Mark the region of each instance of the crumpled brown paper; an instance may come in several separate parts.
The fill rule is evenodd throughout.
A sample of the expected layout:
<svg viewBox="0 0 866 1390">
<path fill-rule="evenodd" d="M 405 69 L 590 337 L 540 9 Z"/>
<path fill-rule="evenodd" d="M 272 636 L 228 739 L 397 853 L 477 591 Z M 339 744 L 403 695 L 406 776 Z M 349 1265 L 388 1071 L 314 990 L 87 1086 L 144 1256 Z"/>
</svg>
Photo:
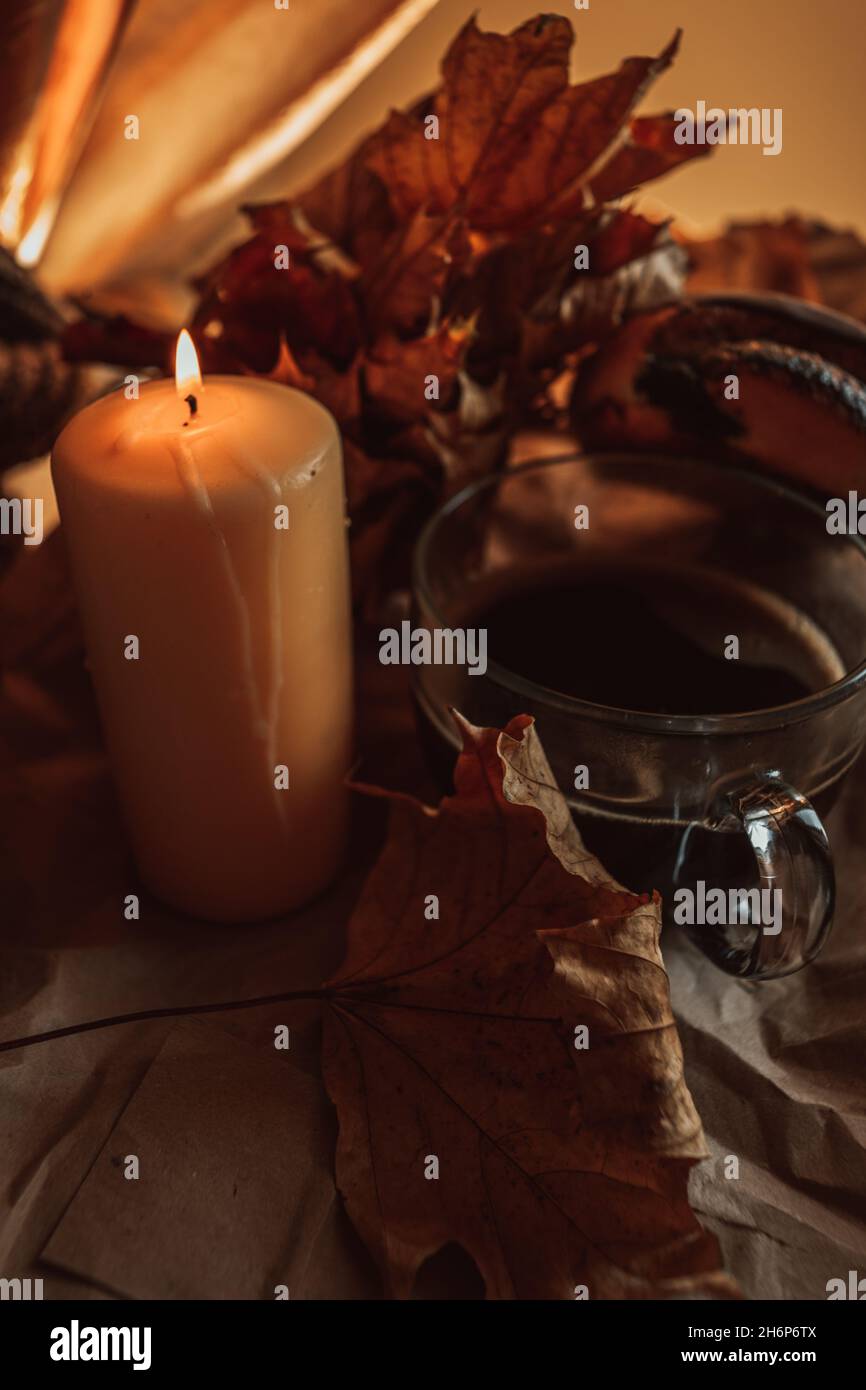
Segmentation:
<svg viewBox="0 0 866 1390">
<path fill-rule="evenodd" d="M 257 1299 L 300 1295 L 308 1262 L 332 1203 L 330 1109 L 317 1083 L 294 1064 L 290 1050 L 274 1050 L 274 1032 L 263 1033 L 259 1048 L 226 1034 L 212 1022 L 187 1020 L 177 1023 L 124 1111 L 43 1252 L 45 1260 L 131 1298 Z"/>
<path fill-rule="evenodd" d="M 0 1056 L 0 1276 L 42 1275 L 47 1297 L 273 1297 L 272 1283 L 296 1281 L 293 1298 L 376 1297 L 379 1281 L 332 1187 L 334 1122 L 320 1082 L 318 1006 L 295 1002 L 209 1017 L 207 1023 L 146 1022 L 44 1043 Z M 343 929 L 376 845 L 368 807 L 358 820 L 350 865 L 330 893 L 290 920 L 231 930 L 180 919 L 145 897 L 140 922 L 123 919 L 123 895 L 137 887 L 118 820 L 68 595 L 62 545 L 55 536 L 38 551 L 20 551 L 0 584 L 0 1037 L 9 1038 L 125 1011 L 252 997 L 317 986 L 343 956 Z M 714 1154 L 694 1171 L 692 1194 L 697 1213 L 719 1235 L 729 1271 L 751 1298 L 825 1298 L 827 1280 L 866 1266 L 866 877 L 866 761 L 851 775 L 830 822 L 841 890 L 836 932 L 818 963 L 785 981 L 751 985 L 726 978 L 675 934 L 663 942 L 691 1088 Z M 362 778 L 430 797 L 401 668 L 382 668 L 374 658 L 360 661 Z M 444 1263 L 424 1290 L 436 1295 L 477 1291 L 458 1263 Z M 146 1179 L 127 1181 L 111 1159 L 138 1152 Z M 273 1029 L 280 1022 L 292 1028 L 289 1054 L 274 1054 Z M 739 1160 L 739 1177 L 725 1177 L 728 1155 Z M 268 1119 L 253 1140 L 256 1106 Z M 244 1219 L 232 1220 L 225 1208 L 238 1200 Z"/>
<path fill-rule="evenodd" d="M 694 1171 L 690 1196 L 698 1216 L 720 1239 L 728 1265 L 751 1298 L 825 1299 L 830 1278 L 846 1278 L 850 1269 L 866 1272 L 866 858 L 866 759 L 860 759 L 827 826 L 835 857 L 839 898 L 834 930 L 820 958 L 804 971 L 780 981 L 751 984 L 726 978 L 684 941 L 668 941 L 665 955 L 686 1061 L 686 1076 L 714 1156 Z M 726 1156 L 739 1158 L 739 1178 L 725 1178 Z"/>
</svg>

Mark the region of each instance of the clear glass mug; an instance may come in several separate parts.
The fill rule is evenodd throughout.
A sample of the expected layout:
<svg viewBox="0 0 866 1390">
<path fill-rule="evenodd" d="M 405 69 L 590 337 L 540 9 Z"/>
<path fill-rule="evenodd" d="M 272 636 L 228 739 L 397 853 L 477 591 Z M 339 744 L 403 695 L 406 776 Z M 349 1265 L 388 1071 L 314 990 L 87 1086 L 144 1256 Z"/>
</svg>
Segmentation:
<svg viewBox="0 0 866 1390">
<path fill-rule="evenodd" d="M 413 583 L 413 626 L 434 629 L 472 626 L 484 594 L 519 575 L 521 586 L 573 558 L 610 565 L 636 553 L 746 581 L 824 634 L 840 662 L 837 680 L 791 704 L 739 714 L 664 715 L 596 704 L 545 688 L 489 659 L 484 674 L 453 665 L 417 665 L 411 674 L 421 733 L 441 771 L 447 776 L 459 745 L 450 706 L 478 725 L 501 726 L 519 712 L 534 716 L 555 780 L 568 800 L 584 839 L 618 881 L 637 891 L 660 890 L 670 921 L 672 893 L 686 885 L 780 889 L 781 919 L 771 927 L 748 906 L 755 898 L 736 898 L 738 912 L 728 923 L 689 927 L 694 940 L 722 969 L 742 977 L 768 978 L 792 973 L 816 956 L 832 923 L 835 894 L 833 861 L 823 820 L 866 739 L 866 549 L 859 538 L 828 534 L 824 507 L 765 477 L 709 463 L 660 456 L 571 456 L 530 463 L 474 484 L 446 503 L 427 524 L 416 549 Z M 581 765 L 591 766 L 590 787 L 576 792 L 574 770 Z M 575 506 L 589 507 L 590 526 L 575 528 Z"/>
</svg>

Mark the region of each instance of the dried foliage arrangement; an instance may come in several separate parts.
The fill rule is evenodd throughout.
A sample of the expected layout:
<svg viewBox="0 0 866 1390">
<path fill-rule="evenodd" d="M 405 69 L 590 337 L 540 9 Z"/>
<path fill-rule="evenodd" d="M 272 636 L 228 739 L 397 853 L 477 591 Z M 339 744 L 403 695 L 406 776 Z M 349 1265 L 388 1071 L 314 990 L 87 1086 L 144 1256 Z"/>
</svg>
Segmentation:
<svg viewBox="0 0 866 1390">
<path fill-rule="evenodd" d="M 738 1296 L 687 1202 L 688 1171 L 705 1153 L 702 1129 L 687 1088 L 659 942 L 660 904 L 620 888 L 583 846 L 528 718 L 499 731 L 461 724 L 464 743 L 453 795 L 435 812 L 408 797 L 393 797 L 387 838 L 349 924 L 347 957 L 336 977 L 310 994 L 324 1005 L 324 1079 L 339 1116 L 337 1180 L 353 1222 L 377 1261 L 388 1293 L 406 1297 L 426 1256 L 453 1242 L 464 1245 L 494 1298 Z M 503 463 L 512 432 L 532 415 L 565 365 L 595 354 L 574 398 L 578 425 L 611 440 L 650 339 L 661 371 L 678 371 L 683 357 L 719 352 L 718 333 L 741 331 L 733 311 L 692 333 L 676 300 L 688 259 L 667 228 L 619 206 L 620 197 L 706 149 L 674 144 L 672 116 L 634 116 L 638 101 L 676 55 L 678 36 L 656 57 L 628 58 L 616 72 L 579 84 L 569 82 L 572 27 L 560 16 L 540 16 L 505 36 L 465 25 L 443 59 L 441 85 L 407 112 L 394 112 L 340 167 L 298 197 L 247 209 L 253 235 L 200 278 L 192 328 L 207 372 L 253 373 L 311 392 L 336 414 L 345 441 L 356 598 L 367 606 L 402 577 L 418 524 L 443 495 Z M 81 318 L 67 326 L 11 264 L 0 267 L 4 337 L 18 353 L 50 364 L 49 382 L 4 440 L 11 457 L 26 458 L 45 446 L 74 395 L 77 362 L 169 369 L 174 337 L 121 319 Z M 43 663 L 57 653 L 45 639 L 46 596 L 35 596 L 44 618 L 19 624 Z M 441 882 L 448 873 L 433 931 L 418 884 Z M 615 332 L 630 373 L 612 374 L 603 344 Z M 425 1182 L 422 1162 L 428 1152 L 443 1158 L 438 1182 Z M 47 596 L 68 603 L 65 569 L 54 578 Z M 634 409 L 634 434 L 663 427 Z M 0 351 L 0 405 L 13 376 Z"/>
<path fill-rule="evenodd" d="M 574 85 L 569 78 L 572 25 L 561 16 L 539 16 L 507 35 L 480 32 L 473 18 L 460 32 L 443 59 L 441 85 L 409 111 L 395 112 L 338 167 L 308 191 L 285 201 L 247 209 L 254 235 L 198 280 L 199 303 L 191 326 L 207 371 L 258 373 L 314 393 L 338 418 L 345 439 L 356 599 L 363 603 L 402 575 L 419 522 L 441 496 L 502 463 L 510 436 L 542 388 L 568 358 L 635 311 L 670 299 L 682 284 L 686 258 L 665 227 L 618 207 L 614 200 L 686 160 L 706 153 L 706 147 L 676 145 L 672 116 L 633 117 L 635 106 L 677 53 L 678 34 L 657 57 L 629 58 L 613 73 Z M 122 320 L 74 322 L 64 336 L 69 359 L 166 368 L 174 339 Z M 577 266 L 579 246 L 588 247 L 588 269 Z"/>
</svg>

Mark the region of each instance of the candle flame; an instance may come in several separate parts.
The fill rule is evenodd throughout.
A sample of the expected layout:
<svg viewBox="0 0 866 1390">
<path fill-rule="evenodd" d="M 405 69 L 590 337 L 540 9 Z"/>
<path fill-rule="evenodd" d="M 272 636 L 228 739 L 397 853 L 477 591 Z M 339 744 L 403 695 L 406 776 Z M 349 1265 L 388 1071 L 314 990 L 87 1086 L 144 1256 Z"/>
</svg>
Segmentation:
<svg viewBox="0 0 866 1390">
<path fill-rule="evenodd" d="M 198 357 L 193 341 L 188 331 L 185 329 L 180 332 L 176 348 L 175 373 L 177 392 L 182 398 L 192 391 L 200 389 L 202 385 L 202 380 Z"/>
</svg>

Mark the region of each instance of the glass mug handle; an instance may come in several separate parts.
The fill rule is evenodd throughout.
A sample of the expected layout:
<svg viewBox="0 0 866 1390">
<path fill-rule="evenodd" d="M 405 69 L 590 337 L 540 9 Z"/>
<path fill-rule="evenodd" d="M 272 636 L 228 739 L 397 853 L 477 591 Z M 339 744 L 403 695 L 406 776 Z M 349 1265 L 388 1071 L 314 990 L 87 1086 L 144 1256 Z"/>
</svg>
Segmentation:
<svg viewBox="0 0 866 1390">
<path fill-rule="evenodd" d="M 835 873 L 827 835 L 820 818 L 808 799 L 788 784 L 775 771 L 749 781 L 727 780 L 717 785 L 711 793 L 703 823 L 708 829 L 724 831 L 741 830 L 747 837 L 757 865 L 760 890 L 780 890 L 780 922 L 737 922 L 709 932 L 705 928 L 691 933 L 692 939 L 706 955 L 729 974 L 756 980 L 776 978 L 795 972 L 811 961 L 821 949 L 832 924 L 835 902 Z M 761 905 L 768 901 L 761 892 Z"/>
</svg>

